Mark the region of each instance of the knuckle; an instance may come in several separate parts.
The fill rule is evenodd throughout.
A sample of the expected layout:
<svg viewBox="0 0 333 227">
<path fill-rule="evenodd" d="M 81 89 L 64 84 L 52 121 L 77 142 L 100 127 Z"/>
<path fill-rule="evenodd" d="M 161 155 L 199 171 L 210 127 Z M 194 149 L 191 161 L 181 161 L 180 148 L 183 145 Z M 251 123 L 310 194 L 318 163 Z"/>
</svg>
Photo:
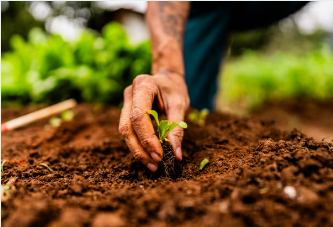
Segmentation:
<svg viewBox="0 0 333 227">
<path fill-rule="evenodd" d="M 174 102 L 171 107 L 172 108 L 177 110 L 181 110 L 185 109 L 186 105 L 186 102 L 180 101 L 176 101 L 178 102 Z"/>
<path fill-rule="evenodd" d="M 141 83 L 141 87 L 147 91 L 147 92 L 152 93 L 156 93 L 158 88 L 155 83 L 151 80 L 147 80 Z"/>
<path fill-rule="evenodd" d="M 142 140 L 141 139 L 141 143 L 143 147 L 148 147 L 149 146 L 151 142 L 151 138 L 146 138 Z"/>
<path fill-rule="evenodd" d="M 141 84 L 149 78 L 151 77 L 147 75 L 140 75 L 136 77 L 133 81 L 133 85 L 136 86 Z"/>
<path fill-rule="evenodd" d="M 124 91 L 124 97 L 127 96 L 131 95 L 132 93 L 132 85 L 127 87 L 126 87 Z"/>
<path fill-rule="evenodd" d="M 144 115 L 144 113 L 142 109 L 136 106 L 135 105 L 132 109 L 131 115 L 130 117 L 130 121 L 133 123 L 135 123 L 141 120 Z"/>
<path fill-rule="evenodd" d="M 182 128 L 178 127 L 173 130 L 173 135 L 178 138 L 182 139 L 184 135 L 184 130 Z"/>
<path fill-rule="evenodd" d="M 138 151 L 134 151 L 133 154 L 134 158 L 139 161 L 143 161 L 144 159 L 144 157 L 143 153 L 142 153 Z"/>
<path fill-rule="evenodd" d="M 128 138 L 128 137 L 130 133 L 130 127 L 131 127 L 129 123 L 128 122 L 124 122 L 124 123 L 119 124 L 119 129 L 118 127 L 119 133 L 120 133 L 122 137 L 127 138 Z"/>
</svg>

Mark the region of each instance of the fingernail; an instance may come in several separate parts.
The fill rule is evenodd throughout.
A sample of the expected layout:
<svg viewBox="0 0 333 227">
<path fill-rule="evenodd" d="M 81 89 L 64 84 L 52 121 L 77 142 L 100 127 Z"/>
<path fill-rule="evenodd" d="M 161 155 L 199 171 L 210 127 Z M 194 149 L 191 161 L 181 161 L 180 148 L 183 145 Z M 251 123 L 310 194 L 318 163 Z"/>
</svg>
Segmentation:
<svg viewBox="0 0 333 227">
<path fill-rule="evenodd" d="M 182 160 L 182 152 L 180 147 L 179 146 L 176 150 L 176 155 L 178 158 L 178 159 Z"/>
<path fill-rule="evenodd" d="M 151 154 L 152 159 L 156 162 L 160 162 L 161 160 L 161 158 L 157 153 L 153 152 Z"/>
<path fill-rule="evenodd" d="M 150 171 L 155 172 L 157 170 L 157 166 L 155 164 L 149 163 L 148 162 L 147 167 Z"/>
</svg>

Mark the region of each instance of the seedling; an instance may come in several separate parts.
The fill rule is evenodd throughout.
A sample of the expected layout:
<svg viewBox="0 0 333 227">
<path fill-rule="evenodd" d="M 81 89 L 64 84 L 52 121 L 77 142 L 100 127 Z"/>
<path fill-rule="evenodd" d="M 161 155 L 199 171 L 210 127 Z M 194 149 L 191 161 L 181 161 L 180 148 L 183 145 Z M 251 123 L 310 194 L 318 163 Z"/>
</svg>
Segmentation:
<svg viewBox="0 0 333 227">
<path fill-rule="evenodd" d="M 15 188 L 15 187 L 8 184 L 4 185 L 1 185 L 1 202 L 4 202 L 8 200 L 13 192 L 14 192 Z"/>
<path fill-rule="evenodd" d="M 203 169 L 209 162 L 209 161 L 206 157 L 205 160 L 204 158 L 200 164 L 199 169 L 199 170 L 203 170 Z"/>
<path fill-rule="evenodd" d="M 55 171 L 46 164 L 44 163 L 40 163 L 39 165 L 47 168 L 50 172 L 54 173 Z"/>
<path fill-rule="evenodd" d="M 175 127 L 179 126 L 183 128 L 187 128 L 187 124 L 183 121 L 179 123 L 173 122 L 169 123 L 169 121 L 165 120 L 159 121 L 157 112 L 153 110 L 149 110 L 148 114 L 152 115 L 157 123 L 158 128 L 157 129 L 157 130 L 159 134 L 159 139 L 161 143 L 163 151 L 163 158 L 160 164 L 159 163 L 159 168 L 164 176 L 172 178 L 176 178 L 181 172 L 181 163 L 176 159 L 174 155 L 173 148 L 169 142 L 166 137 L 167 137 L 168 133 L 174 129 Z"/>
<path fill-rule="evenodd" d="M 44 128 L 45 130 L 49 130 L 52 127 L 59 127 L 63 121 L 71 121 L 74 117 L 74 112 L 70 110 L 66 110 L 62 112 L 61 113 L 61 118 L 57 117 L 52 117 L 49 122 L 49 124 L 45 125 Z"/>
<path fill-rule="evenodd" d="M 205 124 L 206 118 L 209 112 L 209 110 L 208 109 L 204 109 L 199 112 L 198 110 L 195 110 L 188 114 L 188 119 L 192 122 L 200 126 L 204 126 Z"/>
<path fill-rule="evenodd" d="M 16 191 L 16 189 L 14 185 L 17 179 L 17 177 L 11 177 L 5 185 L 1 185 L 1 202 L 6 202 L 10 197 L 12 193 Z"/>
<path fill-rule="evenodd" d="M 4 173 L 4 169 L 3 168 L 6 161 L 5 159 L 1 164 L 1 172 Z"/>
<path fill-rule="evenodd" d="M 44 129 L 47 130 L 51 129 L 53 127 L 59 127 L 61 125 L 62 121 L 63 120 L 57 117 L 53 117 L 49 120 L 49 124 L 44 125 Z"/>
<path fill-rule="evenodd" d="M 175 127 L 179 126 L 183 128 L 187 128 L 187 124 L 186 123 L 182 121 L 179 123 L 173 122 L 169 123 L 169 121 L 165 120 L 159 121 L 157 112 L 153 110 L 149 110 L 151 111 L 148 111 L 148 114 L 152 115 L 157 123 L 158 127 L 159 139 L 162 144 L 163 142 L 163 141 L 167 140 L 166 137 L 170 131 L 172 131 Z"/>
<path fill-rule="evenodd" d="M 62 120 L 67 121 L 71 121 L 74 117 L 74 112 L 70 110 L 66 110 L 62 112 L 61 115 Z"/>
<path fill-rule="evenodd" d="M 49 122 L 52 127 L 59 127 L 61 125 L 62 119 L 56 117 L 52 117 Z"/>
</svg>

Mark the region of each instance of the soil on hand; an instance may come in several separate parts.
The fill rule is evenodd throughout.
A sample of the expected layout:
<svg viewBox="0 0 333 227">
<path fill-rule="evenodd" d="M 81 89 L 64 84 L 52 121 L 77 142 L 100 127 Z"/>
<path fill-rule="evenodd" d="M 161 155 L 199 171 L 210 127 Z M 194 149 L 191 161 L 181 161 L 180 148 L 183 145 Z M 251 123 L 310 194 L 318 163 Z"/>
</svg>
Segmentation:
<svg viewBox="0 0 333 227">
<path fill-rule="evenodd" d="M 305 136 L 300 131 L 280 131 L 272 122 L 236 117 L 215 113 L 208 116 L 205 127 L 199 127 L 189 122 L 183 142 L 182 174 L 174 180 L 168 177 L 155 177 L 142 165 L 134 160 L 125 143 L 118 134 L 118 122 L 120 111 L 114 108 L 103 108 L 99 110 L 88 105 L 80 105 L 75 110 L 75 118 L 69 122 L 63 122 L 60 127 L 44 130 L 48 120 L 43 120 L 22 128 L 2 134 L 1 159 L 6 161 L 2 175 L 2 184 L 10 184 L 12 191 L 7 199 L 2 199 L 1 213 L 3 227 L 47 226 L 51 227 L 64 226 L 207 226 L 333 226 L 333 143 L 326 141 L 316 141 Z M 2 122 L 27 113 L 27 109 L 22 110 L 2 108 Z M 200 163 L 204 158 L 209 158 L 209 163 L 202 171 L 198 170 Z M 39 163 L 45 163 L 56 172 L 51 172 Z"/>
</svg>

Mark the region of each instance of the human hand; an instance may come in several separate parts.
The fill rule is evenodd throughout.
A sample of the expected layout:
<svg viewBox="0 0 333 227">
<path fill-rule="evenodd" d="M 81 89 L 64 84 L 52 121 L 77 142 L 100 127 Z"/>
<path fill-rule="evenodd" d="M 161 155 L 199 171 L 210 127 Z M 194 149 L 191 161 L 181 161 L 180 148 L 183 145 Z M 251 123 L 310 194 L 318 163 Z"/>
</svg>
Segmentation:
<svg viewBox="0 0 333 227">
<path fill-rule="evenodd" d="M 140 75 L 135 78 L 132 85 L 126 88 L 124 92 L 124 105 L 121 112 L 119 127 L 119 131 L 135 158 L 147 166 L 147 168 L 153 172 L 157 171 L 158 164 L 162 159 L 163 155 L 163 151 L 159 140 L 155 133 L 150 117 L 147 112 L 152 109 L 153 102 L 155 101 L 160 111 L 165 112 L 169 122 L 174 121 L 178 123 L 184 120 L 185 112 L 189 105 L 189 98 L 184 76 L 172 71 L 164 70 L 152 76 L 148 75 Z M 184 131 L 181 127 L 177 127 L 169 133 L 168 138 L 174 148 L 175 156 L 178 160 L 182 159 L 181 143 L 183 138 Z"/>
</svg>

